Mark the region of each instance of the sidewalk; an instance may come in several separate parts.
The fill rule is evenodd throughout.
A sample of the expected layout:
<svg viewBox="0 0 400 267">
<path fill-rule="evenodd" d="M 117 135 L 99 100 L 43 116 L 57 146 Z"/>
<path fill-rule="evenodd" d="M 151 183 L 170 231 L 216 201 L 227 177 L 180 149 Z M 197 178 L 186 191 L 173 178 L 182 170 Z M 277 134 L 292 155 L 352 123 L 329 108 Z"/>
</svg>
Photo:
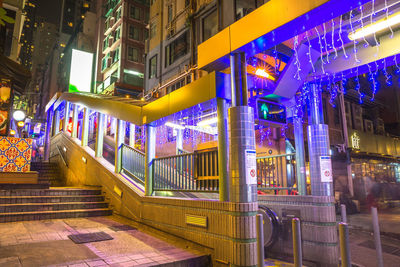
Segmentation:
<svg viewBox="0 0 400 267">
<path fill-rule="evenodd" d="M 378 210 L 378 215 L 379 221 L 380 231 L 382 235 L 391 236 L 389 237 L 400 239 L 400 208 L 394 208 L 390 209 Z M 355 229 L 359 229 L 370 232 L 373 232 L 372 218 L 370 213 L 358 213 L 360 214 L 347 215 L 348 223 L 350 228 Z M 339 214 L 338 219 L 339 220 L 341 219 Z"/>
<path fill-rule="evenodd" d="M 37 221 L 29 221 L 0 224 L 0 266 L 25 266 L 29 267 L 44 266 L 71 266 L 75 267 L 92 266 L 161 266 L 174 266 L 175 263 L 184 261 L 184 266 L 205 266 L 209 258 L 193 250 L 183 249 L 129 226 L 129 221 L 117 216 L 102 217 L 60 219 Z M 71 241 L 68 236 L 72 234 L 93 233 L 96 232 L 104 232 L 111 236 L 114 240 L 77 244 Z"/>
</svg>

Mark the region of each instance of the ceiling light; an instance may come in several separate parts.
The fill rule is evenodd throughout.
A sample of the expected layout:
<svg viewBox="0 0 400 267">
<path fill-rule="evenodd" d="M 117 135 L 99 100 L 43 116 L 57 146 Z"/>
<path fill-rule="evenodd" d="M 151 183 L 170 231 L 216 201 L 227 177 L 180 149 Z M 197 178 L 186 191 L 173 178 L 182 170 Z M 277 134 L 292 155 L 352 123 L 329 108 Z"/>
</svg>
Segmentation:
<svg viewBox="0 0 400 267">
<path fill-rule="evenodd" d="M 355 31 L 354 34 L 352 33 L 349 34 L 348 37 L 350 40 L 354 40 L 362 38 L 381 31 L 394 26 L 400 23 L 400 13 L 391 16 L 387 18 L 385 18 L 374 23 L 370 24 Z"/>
<path fill-rule="evenodd" d="M 261 68 L 257 68 L 255 72 L 255 75 L 259 77 L 269 79 L 274 81 L 275 79 L 274 77 L 269 74 L 268 74 L 266 70 Z"/>
<path fill-rule="evenodd" d="M 218 122 L 218 118 L 217 117 L 213 117 L 205 120 L 203 120 L 197 123 L 197 126 L 204 126 L 209 125 L 207 126 L 214 124 Z"/>
<path fill-rule="evenodd" d="M 164 125 L 172 128 L 182 130 L 186 128 L 182 126 L 181 125 L 170 122 L 166 122 L 168 123 L 164 123 L 166 124 Z"/>
</svg>

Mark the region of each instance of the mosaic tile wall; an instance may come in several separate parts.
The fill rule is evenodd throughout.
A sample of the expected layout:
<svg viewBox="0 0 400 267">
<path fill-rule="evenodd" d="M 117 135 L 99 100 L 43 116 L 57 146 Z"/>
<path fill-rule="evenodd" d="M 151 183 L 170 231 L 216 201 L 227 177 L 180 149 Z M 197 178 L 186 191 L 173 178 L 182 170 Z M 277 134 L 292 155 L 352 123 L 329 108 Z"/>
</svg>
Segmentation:
<svg viewBox="0 0 400 267">
<path fill-rule="evenodd" d="M 30 167 L 32 150 L 32 139 L 25 138 L 5 137 L 0 137 L 0 172 L 26 172 L 30 171 Z"/>
</svg>

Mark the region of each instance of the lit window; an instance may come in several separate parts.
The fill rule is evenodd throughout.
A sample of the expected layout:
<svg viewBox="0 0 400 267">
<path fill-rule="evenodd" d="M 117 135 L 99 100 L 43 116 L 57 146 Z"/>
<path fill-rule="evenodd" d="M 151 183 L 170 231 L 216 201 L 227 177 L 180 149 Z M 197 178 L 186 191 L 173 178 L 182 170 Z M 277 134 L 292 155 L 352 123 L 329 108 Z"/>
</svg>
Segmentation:
<svg viewBox="0 0 400 267">
<path fill-rule="evenodd" d="M 72 22 L 68 22 L 68 26 L 73 27 L 73 23 Z"/>
</svg>

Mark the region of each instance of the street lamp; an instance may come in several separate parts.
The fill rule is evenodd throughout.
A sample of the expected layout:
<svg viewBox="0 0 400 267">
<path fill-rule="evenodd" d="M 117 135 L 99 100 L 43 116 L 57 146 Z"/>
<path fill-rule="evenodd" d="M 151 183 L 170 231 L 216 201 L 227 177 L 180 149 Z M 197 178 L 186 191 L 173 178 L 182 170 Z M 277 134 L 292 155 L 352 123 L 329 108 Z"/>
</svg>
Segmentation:
<svg viewBox="0 0 400 267">
<path fill-rule="evenodd" d="M 15 110 L 13 114 L 13 116 L 14 120 L 19 121 L 23 121 L 25 119 L 26 115 L 24 111 L 22 110 Z"/>
</svg>

